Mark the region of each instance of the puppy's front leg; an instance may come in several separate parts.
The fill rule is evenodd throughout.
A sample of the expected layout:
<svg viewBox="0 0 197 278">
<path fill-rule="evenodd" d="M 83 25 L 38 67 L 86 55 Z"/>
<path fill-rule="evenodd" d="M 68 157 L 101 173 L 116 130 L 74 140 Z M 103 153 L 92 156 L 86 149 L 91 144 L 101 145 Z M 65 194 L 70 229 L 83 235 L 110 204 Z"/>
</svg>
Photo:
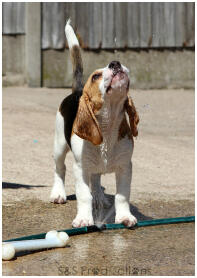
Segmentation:
<svg viewBox="0 0 197 278">
<path fill-rule="evenodd" d="M 125 167 L 116 171 L 116 180 L 117 192 L 115 198 L 115 207 L 116 213 L 115 222 L 118 223 L 122 223 L 126 226 L 130 227 L 135 225 L 137 223 L 137 219 L 131 214 L 129 204 L 130 193 L 130 189 L 132 174 L 132 164 L 133 163 L 129 162 L 128 167 Z"/>
<path fill-rule="evenodd" d="M 77 215 L 73 221 L 72 225 L 75 227 L 89 226 L 94 224 L 92 213 L 92 197 L 89 186 L 89 175 L 87 171 L 83 170 L 82 169 L 80 165 L 81 164 L 75 163 L 73 166 L 74 173 L 76 181 L 75 185 L 76 189 L 77 205 Z"/>
</svg>

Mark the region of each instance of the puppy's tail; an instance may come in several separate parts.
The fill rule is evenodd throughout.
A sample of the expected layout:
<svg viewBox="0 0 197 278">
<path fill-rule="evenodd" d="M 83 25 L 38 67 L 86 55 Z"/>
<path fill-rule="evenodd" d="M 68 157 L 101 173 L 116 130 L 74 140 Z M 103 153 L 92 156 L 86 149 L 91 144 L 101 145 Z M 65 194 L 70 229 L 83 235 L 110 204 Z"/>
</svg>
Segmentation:
<svg viewBox="0 0 197 278">
<path fill-rule="evenodd" d="M 71 25 L 70 24 L 70 19 L 69 19 L 66 24 L 65 29 L 65 34 L 67 39 L 71 57 L 73 68 L 73 78 L 72 91 L 74 92 L 78 91 L 79 92 L 83 90 L 83 67 L 82 60 L 81 56 L 79 43 L 77 38 Z"/>
</svg>

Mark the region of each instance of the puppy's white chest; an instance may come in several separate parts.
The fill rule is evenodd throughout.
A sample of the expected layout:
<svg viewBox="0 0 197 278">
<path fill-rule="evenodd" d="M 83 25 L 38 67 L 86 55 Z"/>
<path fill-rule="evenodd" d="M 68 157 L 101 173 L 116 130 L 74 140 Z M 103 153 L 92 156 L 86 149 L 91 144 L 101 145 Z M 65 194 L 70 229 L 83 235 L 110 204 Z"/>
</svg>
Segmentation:
<svg viewBox="0 0 197 278">
<path fill-rule="evenodd" d="M 126 165 L 131 158 L 132 152 L 132 148 L 130 140 L 128 138 L 124 138 L 124 139 L 111 145 L 112 142 L 106 142 L 104 141 L 99 147 L 99 149 L 97 153 L 97 156 L 95 156 L 95 160 L 97 164 L 97 166 L 92 171 L 96 171 L 100 173 L 109 173 L 114 172 L 118 169 L 124 166 L 126 162 Z"/>
<path fill-rule="evenodd" d="M 109 141 L 108 141 L 104 139 L 102 144 L 98 146 L 94 146 L 89 142 L 84 140 L 82 146 L 78 159 L 75 155 L 75 159 L 79 161 L 81 160 L 83 165 L 83 168 L 87 169 L 87 171 L 94 173 L 107 173 L 115 171 L 116 165 L 116 161 L 115 152 L 116 146 L 112 146 Z M 74 155 L 76 154 L 75 147 L 73 150 Z M 78 146 L 79 148 L 79 143 Z"/>
</svg>

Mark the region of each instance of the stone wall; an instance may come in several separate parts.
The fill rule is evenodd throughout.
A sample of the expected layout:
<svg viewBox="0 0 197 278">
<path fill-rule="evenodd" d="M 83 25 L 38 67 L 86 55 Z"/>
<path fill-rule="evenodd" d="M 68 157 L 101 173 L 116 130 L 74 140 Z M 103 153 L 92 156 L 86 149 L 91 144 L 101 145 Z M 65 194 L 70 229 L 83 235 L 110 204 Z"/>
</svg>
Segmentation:
<svg viewBox="0 0 197 278">
<path fill-rule="evenodd" d="M 82 55 L 84 66 L 84 79 L 86 80 L 91 72 L 98 68 L 105 67 L 111 60 L 118 60 L 130 69 L 131 83 L 132 88 L 139 89 L 174 88 L 194 88 L 195 84 L 195 52 L 192 50 L 155 50 L 151 49 L 146 51 L 144 50 L 136 51 L 132 50 L 120 51 L 108 51 L 104 50 L 98 51 L 88 51 L 82 50 Z M 8 36 L 4 35 L 2 41 L 2 62 L 3 86 L 18 85 L 24 85 L 27 79 L 26 60 L 26 51 L 25 44 L 26 36 L 24 35 Z M 41 55 L 42 59 L 41 66 L 41 84 L 45 87 L 70 87 L 72 83 L 72 67 L 68 49 L 63 50 L 42 50 Z M 31 64 L 28 63 L 28 68 L 31 68 Z M 35 57 L 31 57 L 32 62 Z"/>
<path fill-rule="evenodd" d="M 103 50 L 98 52 L 88 51 L 82 51 L 82 55 L 84 67 L 84 79 L 87 80 L 89 74 L 96 69 L 105 67 L 111 60 L 118 60 L 127 67 L 130 69 L 131 85 L 134 88 L 145 89 L 168 88 L 194 88 L 195 84 L 195 55 L 194 51 L 188 50 L 178 50 L 174 51 L 170 50 L 157 51 L 159 50 L 137 51 L 130 50 L 124 51 L 105 51 Z M 43 59 L 42 70 L 43 74 L 42 83 L 44 87 L 69 87 L 72 83 L 72 66 L 68 50 L 62 51 L 47 50 L 42 51 Z"/>
</svg>

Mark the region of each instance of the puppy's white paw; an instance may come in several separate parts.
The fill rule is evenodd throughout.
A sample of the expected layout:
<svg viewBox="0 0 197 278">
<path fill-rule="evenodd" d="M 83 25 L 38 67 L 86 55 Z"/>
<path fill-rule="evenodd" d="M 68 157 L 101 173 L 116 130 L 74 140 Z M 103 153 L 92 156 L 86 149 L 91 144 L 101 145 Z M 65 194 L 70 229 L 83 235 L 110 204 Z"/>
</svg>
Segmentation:
<svg viewBox="0 0 197 278">
<path fill-rule="evenodd" d="M 66 203 L 67 197 L 66 198 L 66 193 L 64 188 L 56 187 L 54 186 L 51 192 L 50 198 L 50 202 L 58 204 L 61 204 Z"/>
<path fill-rule="evenodd" d="M 136 217 L 131 214 L 128 214 L 124 215 L 116 215 L 115 222 L 115 223 L 119 224 L 121 223 L 128 227 L 136 226 L 134 225 L 138 222 L 137 221 Z"/>
<path fill-rule="evenodd" d="M 94 225 L 93 217 L 91 216 L 82 217 L 77 215 L 75 219 L 73 220 L 72 225 L 73 227 L 77 228 L 81 227 Z"/>
</svg>

